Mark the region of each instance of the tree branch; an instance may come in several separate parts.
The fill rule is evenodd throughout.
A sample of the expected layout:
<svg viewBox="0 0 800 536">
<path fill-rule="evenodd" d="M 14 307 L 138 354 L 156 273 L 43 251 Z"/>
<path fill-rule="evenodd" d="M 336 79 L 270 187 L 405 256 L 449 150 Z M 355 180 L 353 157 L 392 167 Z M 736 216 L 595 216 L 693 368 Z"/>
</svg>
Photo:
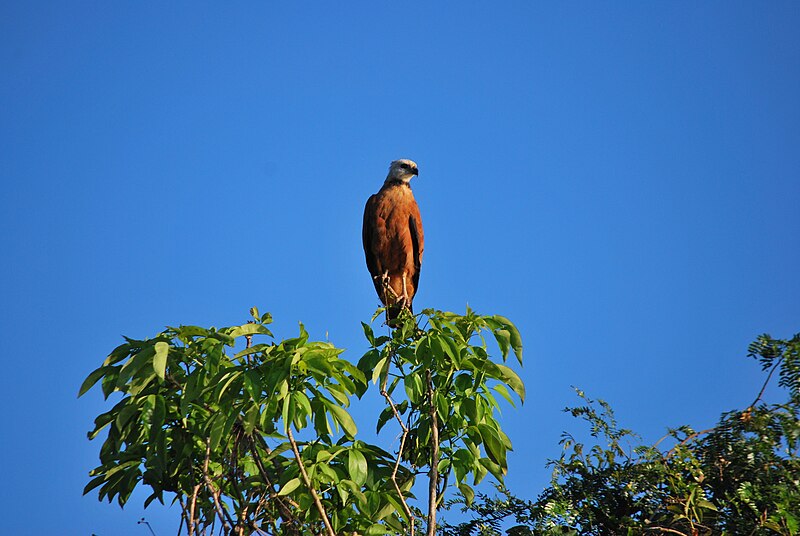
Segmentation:
<svg viewBox="0 0 800 536">
<path fill-rule="evenodd" d="M 696 432 L 688 436 L 683 440 L 679 443 L 670 449 L 665 456 L 665 458 L 670 458 L 675 452 L 678 448 L 693 440 L 702 435 L 704 435 L 714 431 L 718 428 L 714 427 L 702 431 Z"/>
<path fill-rule="evenodd" d="M 227 512 L 223 513 L 223 509 L 220 504 L 219 499 L 219 491 L 214 487 L 213 483 L 207 473 L 204 473 L 204 479 L 206 484 L 212 497 L 217 514 L 223 526 L 223 529 L 227 535 L 232 529 L 231 525 L 232 519 L 228 516 L 226 519 Z"/>
<path fill-rule="evenodd" d="M 649 527 L 645 528 L 645 530 L 650 531 L 660 531 L 675 534 L 677 534 L 681 536 L 688 536 L 685 533 L 672 529 L 665 527 L 657 526 L 655 527 Z"/>
<path fill-rule="evenodd" d="M 783 360 L 783 355 L 778 359 L 777 359 L 774 365 L 770 370 L 766 379 L 762 387 L 754 401 L 750 405 L 747 409 L 752 408 L 760 401 L 771 378 L 774 372 L 779 366 Z"/>
<path fill-rule="evenodd" d="M 439 476 L 438 471 L 439 445 L 438 422 L 437 410 L 435 404 L 431 370 L 428 369 L 426 374 L 427 378 L 427 388 L 430 407 L 431 427 L 431 448 L 429 478 L 429 494 L 428 523 L 427 536 L 435 536 L 436 532 L 437 489 Z"/>
<path fill-rule="evenodd" d="M 404 423 L 391 397 L 386 389 L 388 380 L 388 372 L 382 382 L 380 394 L 385 398 L 392 409 L 394 416 L 400 425 L 403 432 L 397 456 L 391 477 L 392 482 L 403 507 L 405 513 L 409 520 L 410 528 L 410 536 L 414 536 L 415 531 L 414 522 L 414 517 L 399 486 L 396 477 L 401 461 L 407 436 L 409 432 L 408 428 Z"/>
<path fill-rule="evenodd" d="M 255 440 L 250 437 L 251 446 L 254 460 L 264 480 L 267 487 L 269 496 L 277 502 L 278 508 L 284 521 L 289 525 L 291 534 L 299 534 L 297 527 L 297 520 L 288 506 L 284 503 L 283 498 L 278 495 L 274 488 L 274 486 L 269 477 L 260 455 L 255 444 Z M 262 436 L 256 435 L 261 441 L 268 454 L 269 449 Z M 287 497 L 288 500 L 292 500 Z"/>
<path fill-rule="evenodd" d="M 325 526 L 329 536 L 336 536 L 331 525 L 324 507 L 310 480 L 301 457 L 300 453 L 291 431 L 291 426 L 286 426 L 287 436 L 289 440 L 300 470 L 303 480 L 312 496 L 313 500 Z"/>
</svg>

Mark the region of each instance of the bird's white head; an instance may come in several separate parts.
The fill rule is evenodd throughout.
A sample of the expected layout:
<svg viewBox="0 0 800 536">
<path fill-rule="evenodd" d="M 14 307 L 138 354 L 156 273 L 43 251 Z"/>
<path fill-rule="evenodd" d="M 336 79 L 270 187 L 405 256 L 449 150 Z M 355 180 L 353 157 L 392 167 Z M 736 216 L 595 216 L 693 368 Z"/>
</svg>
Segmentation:
<svg viewBox="0 0 800 536">
<path fill-rule="evenodd" d="M 418 167 L 416 163 L 407 159 L 400 159 L 391 162 L 388 174 L 385 182 L 400 181 L 406 184 L 410 182 L 411 178 L 418 175 Z"/>
</svg>

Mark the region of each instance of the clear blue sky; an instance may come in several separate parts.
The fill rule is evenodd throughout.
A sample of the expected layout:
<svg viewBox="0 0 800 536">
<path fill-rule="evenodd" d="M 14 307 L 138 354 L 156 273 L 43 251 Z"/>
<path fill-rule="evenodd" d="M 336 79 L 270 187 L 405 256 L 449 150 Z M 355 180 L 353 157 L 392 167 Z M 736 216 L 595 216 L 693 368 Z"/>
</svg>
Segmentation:
<svg viewBox="0 0 800 536">
<path fill-rule="evenodd" d="M 521 410 L 504 412 L 504 424 L 515 445 L 508 484 L 520 494 L 535 495 L 547 481 L 546 459 L 558 456 L 558 435 L 576 425 L 558 410 L 575 401 L 570 384 L 613 403 L 621 421 L 654 442 L 669 425 L 709 426 L 720 412 L 749 404 L 763 381 L 756 364 L 745 359 L 747 343 L 762 331 L 785 337 L 800 329 L 800 8 L 798 2 L 511 2 L 236 4 L 203 3 L 9 2 L 0 5 L 0 221 L 3 370 L 0 381 L 4 417 L 0 456 L 4 463 L 0 533 L 148 535 L 135 521 L 145 514 L 159 536 L 175 533 L 178 513 L 156 505 L 143 512 L 138 494 L 124 511 L 80 494 L 101 444 L 84 438 L 94 416 L 107 408 L 97 392 L 76 400 L 79 383 L 125 335 L 150 337 L 169 323 L 230 325 L 246 321 L 250 305 L 273 312 L 279 337 L 293 336 L 301 319 L 314 336 L 344 346 L 354 361 L 365 351 L 359 321 L 368 319 L 378 303 L 364 264 L 359 237 L 363 203 L 382 183 L 389 161 L 405 156 L 418 162 L 421 172 L 413 184 L 425 224 L 426 252 L 416 306 L 507 315 L 523 332 L 529 400 Z"/>
</svg>

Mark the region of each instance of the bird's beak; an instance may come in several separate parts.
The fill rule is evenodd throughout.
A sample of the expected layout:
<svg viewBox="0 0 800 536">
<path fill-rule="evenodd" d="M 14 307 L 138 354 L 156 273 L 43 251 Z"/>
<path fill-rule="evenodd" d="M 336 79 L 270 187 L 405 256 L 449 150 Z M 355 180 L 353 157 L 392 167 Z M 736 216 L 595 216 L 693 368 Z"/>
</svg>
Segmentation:
<svg viewBox="0 0 800 536">
<path fill-rule="evenodd" d="M 418 176 L 418 170 L 419 169 L 415 168 L 412 170 L 412 174 L 415 176 Z"/>
</svg>

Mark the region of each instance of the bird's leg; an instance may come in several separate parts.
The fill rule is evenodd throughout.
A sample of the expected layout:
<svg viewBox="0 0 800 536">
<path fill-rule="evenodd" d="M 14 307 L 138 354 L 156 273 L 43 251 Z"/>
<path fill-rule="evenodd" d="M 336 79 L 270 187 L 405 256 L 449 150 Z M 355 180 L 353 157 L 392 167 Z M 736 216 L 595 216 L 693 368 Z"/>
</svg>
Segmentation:
<svg viewBox="0 0 800 536">
<path fill-rule="evenodd" d="M 406 280 L 406 272 L 404 271 L 402 275 L 402 305 L 404 308 L 408 308 L 407 306 L 408 300 L 408 296 Z"/>
<path fill-rule="evenodd" d="M 382 284 L 384 291 L 384 296 L 387 307 L 389 304 L 389 300 L 390 294 L 394 301 L 398 298 L 396 293 L 391 286 L 391 281 L 388 270 L 386 270 L 381 277 Z"/>
</svg>

